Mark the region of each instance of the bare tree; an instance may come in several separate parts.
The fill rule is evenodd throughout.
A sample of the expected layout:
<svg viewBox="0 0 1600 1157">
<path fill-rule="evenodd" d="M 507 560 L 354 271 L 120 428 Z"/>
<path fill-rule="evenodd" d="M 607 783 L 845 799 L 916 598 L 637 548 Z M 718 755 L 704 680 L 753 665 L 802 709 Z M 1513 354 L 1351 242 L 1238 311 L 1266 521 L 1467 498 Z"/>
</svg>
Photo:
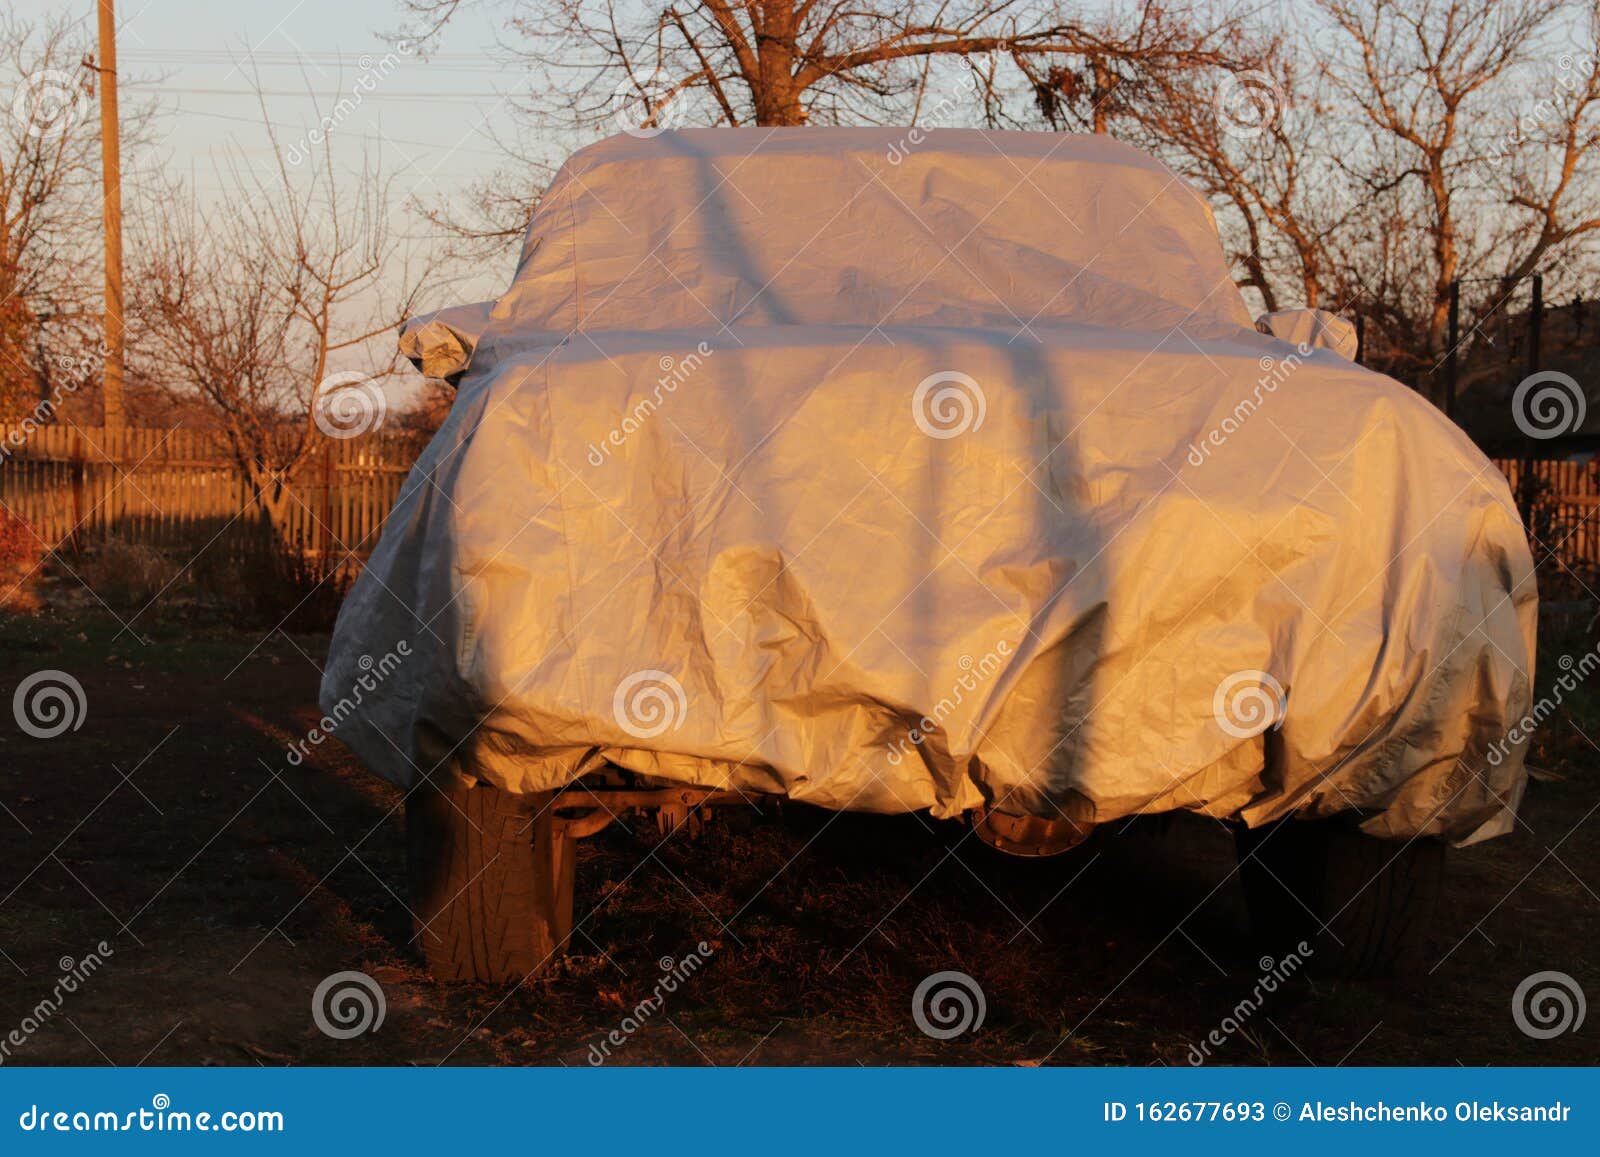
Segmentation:
<svg viewBox="0 0 1600 1157">
<path fill-rule="evenodd" d="M 962 113 L 971 124 L 1016 122 L 1015 100 L 1049 109 L 1052 119 L 1084 118 L 1102 132 L 1112 88 L 1126 74 L 1231 60 L 1230 41 L 1241 20 L 1227 0 L 1176 0 L 1165 5 L 1139 0 L 1124 10 L 1093 9 L 1089 16 L 1064 0 L 900 0 L 899 4 L 854 0 L 681 0 L 642 5 L 619 0 L 511 0 L 507 25 L 513 55 L 529 72 L 528 99 L 517 107 L 536 125 L 591 129 L 619 120 L 640 127 L 693 124 L 743 126 L 915 123 L 931 90 L 965 72 L 978 80 L 979 99 Z M 519 235 L 533 204 L 524 155 L 515 169 L 473 186 L 468 220 L 455 208 L 427 210 L 431 219 L 470 243 L 506 244 Z M 469 0 L 402 0 L 421 26 L 409 37 L 427 43 Z M 1086 91 L 1079 72 L 1098 79 Z"/>
<path fill-rule="evenodd" d="M 1347 154 L 1350 171 L 1369 194 L 1414 187 L 1419 218 L 1413 234 L 1426 248 L 1429 282 L 1416 319 L 1430 355 L 1442 351 L 1445 343 L 1451 283 L 1463 274 L 1464 249 L 1476 240 L 1463 218 L 1487 180 L 1484 159 L 1490 148 L 1485 139 L 1495 101 L 1506 95 L 1499 83 L 1509 78 L 1562 5 L 1562 0 L 1318 0 L 1319 8 L 1338 30 L 1324 73 L 1369 136 Z"/>
<path fill-rule="evenodd" d="M 899 123 L 913 119 L 939 60 L 992 70 L 994 62 L 1009 61 L 1032 97 L 1065 110 L 1088 94 L 1091 123 L 1126 69 L 1186 66 L 1229 59 L 1227 39 L 1240 17 L 1217 2 L 1133 3 L 1127 12 L 1097 8 L 1088 16 L 1061 0 L 909 0 L 888 5 L 835 0 L 686 0 L 657 7 L 560 0 L 553 4 L 518 3 L 511 24 L 531 65 L 578 79 L 558 88 L 581 123 L 610 116 L 617 98 L 635 97 L 647 106 L 647 116 L 693 93 L 703 97 L 700 119 L 705 123 L 764 125 Z M 463 0 L 409 0 L 412 12 L 439 22 Z M 986 89 L 991 94 L 1005 86 L 991 71 Z"/>
<path fill-rule="evenodd" d="M 1581 259 L 1600 234 L 1600 3 L 1587 0 L 1318 0 L 1317 17 L 1293 26 L 1260 20 L 1247 26 L 1234 49 L 1249 73 L 1206 66 L 1128 74 L 1113 88 L 1106 110 L 1112 130 L 1160 155 L 1211 197 L 1242 288 L 1257 290 L 1267 308 L 1301 304 L 1341 309 L 1368 318 L 1369 354 L 1393 373 L 1422 376 L 1436 364 L 1445 344 L 1452 282 L 1465 280 L 1466 330 L 1497 309 L 1531 272 Z M 1257 125 L 1232 123 L 1224 98 L 1228 87 L 1253 90 L 1264 106 Z"/>
<path fill-rule="evenodd" d="M 523 45 L 528 64 L 552 75 L 558 95 L 581 124 L 609 117 L 617 94 L 633 94 L 647 106 L 646 117 L 693 92 L 707 98 L 711 123 L 770 125 L 873 122 L 899 114 L 926 79 L 925 59 L 996 54 L 1045 56 L 1089 48 L 1110 50 L 1105 37 L 1048 0 L 913 0 L 883 5 L 846 0 L 686 0 L 660 5 L 631 5 L 612 0 L 549 0 L 514 4 L 508 25 Z M 457 12 L 463 0 L 408 0 L 407 7 L 433 31 Z"/>
<path fill-rule="evenodd" d="M 51 399 L 53 378 L 100 321 L 93 302 L 94 266 L 84 267 L 98 221 L 96 191 L 97 125 L 93 116 L 91 73 L 81 64 L 85 44 L 64 20 L 35 25 L 6 14 L 0 17 L 0 75 L 13 82 L 5 86 L 9 105 L 0 116 L 0 420 Z"/>
<path fill-rule="evenodd" d="M 1068 53 L 1009 52 L 1009 59 L 1023 79 L 1038 114 L 1054 129 L 1079 129 L 1102 135 L 1127 126 L 1158 108 L 1179 116 L 1194 112 L 1171 103 L 1173 98 L 1193 97 L 1197 80 L 1208 76 L 1214 83 L 1217 68 L 1233 71 L 1258 67 L 1273 47 L 1272 37 L 1262 35 L 1251 23 L 1249 9 L 1220 4 L 1162 5 L 1139 3 L 1127 13 L 1104 16 L 1092 43 L 1086 42 Z M 1004 108 L 1005 93 L 997 86 L 988 86 L 990 123 L 1006 123 L 1016 119 Z M 1199 103 L 1210 105 L 1209 91 Z"/>
<path fill-rule="evenodd" d="M 556 168 L 532 146 L 490 132 L 495 144 L 506 156 L 503 165 L 487 176 L 474 179 L 461 194 L 434 199 L 412 198 L 411 207 L 447 241 L 447 255 L 459 270 L 471 270 L 521 243 L 542 192 L 553 176 Z"/>
<path fill-rule="evenodd" d="M 979 98 L 956 114 L 970 123 L 1112 132 L 1157 153 L 1211 198 L 1242 289 L 1258 294 L 1267 309 L 1306 304 L 1360 314 L 1368 320 L 1369 349 L 1387 370 L 1416 378 L 1435 365 L 1446 341 L 1452 282 L 1466 281 L 1467 332 L 1532 273 L 1592 258 L 1600 222 L 1600 0 L 1316 0 L 1310 14 L 1226 3 L 1130 4 L 1082 11 L 1060 0 L 920 0 L 898 7 L 840 0 L 688 0 L 639 6 L 616 0 L 508 0 L 511 43 L 537 82 L 541 124 L 600 126 L 625 103 L 641 125 L 916 122 L 953 78 L 971 77 Z M 497 244 L 520 232 L 526 218 L 525 191 L 500 182 L 481 201 L 477 240 Z M 427 36 L 471 0 L 404 0 Z M 1225 97 L 1241 91 L 1261 106 L 1255 123 L 1231 119 Z"/>
<path fill-rule="evenodd" d="M 228 163 L 221 174 L 228 191 L 214 207 L 161 216 L 142 248 L 149 258 L 137 279 L 144 293 L 141 304 L 155 321 L 143 355 L 160 362 L 173 387 L 201 403 L 256 494 L 266 523 L 281 533 L 290 500 L 288 478 L 329 430 L 338 437 L 380 417 L 385 406 L 379 382 L 398 367 L 395 343 L 375 341 L 410 315 L 423 283 L 398 266 L 398 246 L 389 229 L 389 183 L 370 165 L 351 176 L 335 172 L 331 140 L 324 142 L 321 167 L 304 176 L 290 174 L 274 141 L 280 163 L 273 177 L 250 176 L 240 163 Z M 341 353 L 364 358 L 366 369 L 330 373 Z M 399 293 L 385 291 L 395 281 L 405 287 Z"/>
<path fill-rule="evenodd" d="M 1345 182 L 1329 157 L 1336 154 L 1336 143 L 1323 120 L 1315 73 L 1308 77 L 1279 35 L 1256 33 L 1239 40 L 1233 50 L 1248 69 L 1205 67 L 1152 71 L 1121 85 L 1110 116 L 1120 136 L 1162 157 L 1213 201 L 1240 288 L 1256 290 L 1268 311 L 1292 305 L 1315 307 L 1339 296 L 1336 243 L 1355 207 L 1342 195 Z"/>
<path fill-rule="evenodd" d="M 1577 245 L 1600 236 L 1600 0 L 1586 0 L 1583 24 L 1586 40 L 1577 40 L 1545 59 L 1553 63 L 1540 78 L 1539 95 L 1517 117 L 1502 139 L 1503 151 L 1487 156 L 1496 176 L 1495 187 L 1510 212 L 1494 247 L 1505 255 L 1498 283 L 1501 298 L 1553 257 L 1569 254 Z"/>
</svg>

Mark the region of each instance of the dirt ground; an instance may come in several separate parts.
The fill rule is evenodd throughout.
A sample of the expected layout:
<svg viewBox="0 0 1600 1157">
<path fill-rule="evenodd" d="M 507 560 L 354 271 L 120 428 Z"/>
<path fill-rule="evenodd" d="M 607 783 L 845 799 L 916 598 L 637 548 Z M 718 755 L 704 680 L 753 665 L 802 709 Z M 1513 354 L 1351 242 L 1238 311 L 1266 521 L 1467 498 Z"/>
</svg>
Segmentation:
<svg viewBox="0 0 1600 1157">
<path fill-rule="evenodd" d="M 418 963 L 404 899 L 404 844 L 399 795 L 332 743 L 291 767 L 285 746 L 310 728 L 324 637 L 247 632 L 196 608 L 124 628 L 106 612 L 0 619 L 0 692 L 46 667 L 70 672 L 83 685 L 87 712 L 79 727 L 53 739 L 30 738 L 0 709 L 0 1043 L 14 1026 L 34 1026 L 0 1056 L 8 1064 L 590 1064 L 591 1052 L 702 941 L 706 962 L 610 1054 L 613 1064 L 957 1063 L 1186 1065 L 1192 1045 L 1223 1024 L 1257 981 L 1228 831 L 1196 817 L 1103 829 L 1083 848 L 1047 862 L 1010 861 L 962 839 L 962 828 L 921 819 L 726 810 L 700 840 L 659 836 L 649 819 L 614 826 L 580 847 L 575 952 L 550 973 L 513 988 L 435 985 Z M 1600 748 L 1600 714 L 1583 698 L 1540 729 L 1533 760 L 1552 775 L 1533 785 L 1516 835 L 1454 853 L 1423 991 L 1312 982 L 1290 984 L 1214 1050 L 1213 1064 L 1591 1064 L 1600 1061 L 1600 1016 L 1552 1040 L 1526 1036 L 1511 1017 L 1512 992 L 1527 975 L 1555 969 L 1600 995 Z M 313 991 L 339 970 L 363 970 L 381 985 L 387 1011 L 380 1027 L 348 1040 L 329 1037 L 312 1020 Z M 984 1024 L 946 1042 L 924 1035 L 911 1016 L 913 990 L 941 970 L 964 971 L 982 986 Z M 39 1001 L 103 940 L 103 964 L 36 1024 Z"/>
</svg>

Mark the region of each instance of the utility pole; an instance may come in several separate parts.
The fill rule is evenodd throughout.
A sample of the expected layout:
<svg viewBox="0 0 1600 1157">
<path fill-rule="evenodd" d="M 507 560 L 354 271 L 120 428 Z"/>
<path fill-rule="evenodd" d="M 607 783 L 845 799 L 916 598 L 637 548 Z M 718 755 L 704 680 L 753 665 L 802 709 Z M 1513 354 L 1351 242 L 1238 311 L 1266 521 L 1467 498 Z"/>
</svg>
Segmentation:
<svg viewBox="0 0 1600 1157">
<path fill-rule="evenodd" d="M 108 432 L 121 430 L 124 425 L 124 327 L 122 277 L 122 219 L 114 0 L 98 0 L 98 15 L 100 108 L 104 206 L 105 256 L 105 293 L 103 395 L 103 424 Z"/>
</svg>

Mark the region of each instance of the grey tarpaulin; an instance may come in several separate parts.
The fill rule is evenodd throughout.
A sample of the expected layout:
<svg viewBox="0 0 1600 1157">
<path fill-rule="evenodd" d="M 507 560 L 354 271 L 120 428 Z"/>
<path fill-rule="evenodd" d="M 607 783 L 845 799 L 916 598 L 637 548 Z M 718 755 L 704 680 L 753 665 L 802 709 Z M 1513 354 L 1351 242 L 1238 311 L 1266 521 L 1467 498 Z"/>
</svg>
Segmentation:
<svg viewBox="0 0 1600 1157">
<path fill-rule="evenodd" d="M 512 286 L 484 315 L 469 310 L 416 344 L 451 366 L 470 356 L 450 417 L 419 461 L 339 619 L 321 695 L 340 737 L 399 785 L 448 753 L 465 772 L 518 791 L 549 790 L 607 762 L 676 781 L 773 791 L 834 808 L 955 814 L 986 801 L 1009 811 L 1111 818 L 1178 807 L 1251 821 L 1365 808 L 1373 833 L 1479 838 L 1506 830 L 1524 782 L 1521 749 L 1502 740 L 1529 705 L 1536 605 L 1530 554 L 1505 480 L 1461 432 L 1416 394 L 1327 350 L 1255 332 L 1203 201 L 1157 161 L 1102 137 L 944 130 L 724 129 L 612 138 L 572 156 L 538 205 Z"/>
</svg>

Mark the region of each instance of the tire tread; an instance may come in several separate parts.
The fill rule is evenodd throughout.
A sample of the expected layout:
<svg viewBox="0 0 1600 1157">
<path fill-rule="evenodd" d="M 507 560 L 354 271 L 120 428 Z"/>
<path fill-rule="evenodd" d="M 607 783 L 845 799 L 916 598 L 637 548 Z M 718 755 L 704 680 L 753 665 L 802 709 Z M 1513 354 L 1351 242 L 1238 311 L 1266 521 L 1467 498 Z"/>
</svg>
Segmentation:
<svg viewBox="0 0 1600 1157">
<path fill-rule="evenodd" d="M 1425 837 L 1397 843 L 1368 837 L 1345 818 L 1317 821 L 1288 820 L 1239 833 L 1240 870 L 1253 925 L 1263 951 L 1274 958 L 1304 942 L 1313 948 L 1310 964 L 1315 971 L 1351 978 L 1406 978 L 1418 971 L 1442 884 L 1445 848 L 1441 841 Z"/>
<path fill-rule="evenodd" d="M 549 847 L 539 848 L 536 836 L 550 825 L 540 817 L 537 798 L 516 796 L 485 784 L 438 786 L 430 782 L 414 790 L 407 800 L 408 861 L 416 938 L 434 978 L 443 981 L 517 982 L 547 966 L 565 939 L 556 914 L 539 901 L 552 892 L 551 880 L 541 889 L 541 867 L 550 863 Z"/>
</svg>

